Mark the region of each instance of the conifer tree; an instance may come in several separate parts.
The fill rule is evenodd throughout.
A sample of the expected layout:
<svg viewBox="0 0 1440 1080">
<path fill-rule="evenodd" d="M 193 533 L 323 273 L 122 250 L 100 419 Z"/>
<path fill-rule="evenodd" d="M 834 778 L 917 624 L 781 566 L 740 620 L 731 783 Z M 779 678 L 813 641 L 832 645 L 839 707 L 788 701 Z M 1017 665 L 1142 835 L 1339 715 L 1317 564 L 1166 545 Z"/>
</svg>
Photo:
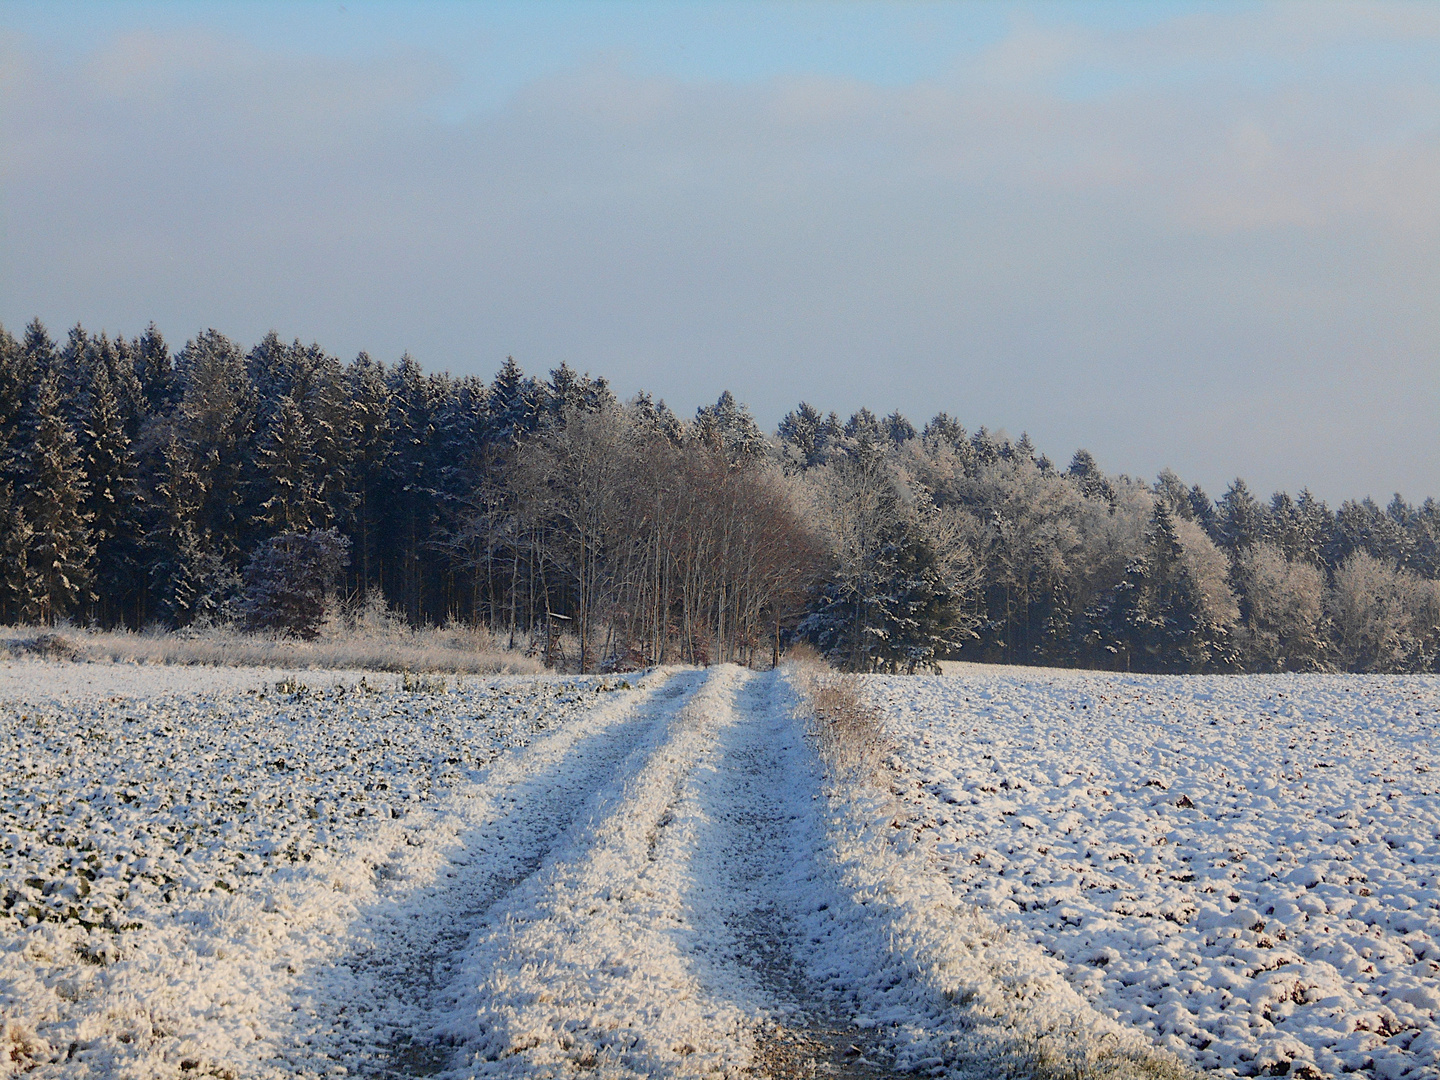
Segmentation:
<svg viewBox="0 0 1440 1080">
<path fill-rule="evenodd" d="M 152 415 L 167 414 L 179 399 L 179 386 L 171 355 L 162 335 L 152 321 L 132 346 L 134 371 L 147 405 L 147 412 Z"/>
<path fill-rule="evenodd" d="M 21 505 L 9 480 L 0 480 L 0 619 L 9 622 L 17 622 L 24 618 L 29 606 L 31 591 L 30 587 L 29 556 L 32 532 Z"/>
<path fill-rule="evenodd" d="M 758 456 L 764 448 L 764 437 L 746 405 L 737 401 L 728 389 L 721 394 L 715 405 L 697 408 L 694 430 L 697 440 L 722 452 L 734 463 Z"/>
<path fill-rule="evenodd" d="M 25 611 L 29 617 L 47 625 L 75 610 L 85 596 L 93 547 L 85 504 L 89 491 L 81 453 L 74 433 L 65 420 L 60 399 L 58 373 L 52 370 L 40 376 L 27 412 L 28 445 L 24 449 L 24 492 L 22 504 L 31 532 L 28 549 Z"/>
<path fill-rule="evenodd" d="M 544 403 L 544 392 L 535 379 L 527 376 L 513 358 L 508 356 L 492 382 L 487 399 L 487 436 L 492 441 L 508 445 L 522 435 L 535 431 L 539 424 Z"/>
<path fill-rule="evenodd" d="M 1265 532 L 1265 511 L 1249 490 L 1243 479 L 1237 478 L 1230 486 L 1217 504 L 1217 518 L 1215 526 L 1215 541 L 1221 547 L 1234 554 L 1262 540 Z"/>
<path fill-rule="evenodd" d="M 226 561 L 238 573 L 238 563 L 254 542 L 259 515 L 254 466 L 257 401 L 243 355 L 227 337 L 211 329 L 188 342 L 180 354 L 178 368 L 181 392 L 175 415 L 175 427 L 181 446 L 192 456 L 188 467 L 197 473 L 205 502 L 196 510 L 195 535 L 204 537 L 207 550 Z"/>
<path fill-rule="evenodd" d="M 1207 611 L 1200 589 L 1185 566 L 1185 555 L 1169 505 L 1162 499 L 1155 500 L 1144 552 L 1128 564 L 1123 579 L 1096 609 L 1086 614 L 1091 627 L 1090 641 L 1127 670 L 1166 672 L 1225 670 L 1234 665 L 1239 654 L 1227 628 L 1216 623 Z"/>
<path fill-rule="evenodd" d="M 128 597 L 135 590 L 138 567 L 137 466 L 119 398 L 110 375 L 118 360 L 107 340 L 100 340 L 88 362 L 87 388 L 83 398 L 82 452 L 88 492 L 84 507 L 91 524 L 94 553 L 94 594 L 101 622 L 108 625 L 117 621 Z"/>
<path fill-rule="evenodd" d="M 259 468 L 265 479 L 269 496 L 261 505 L 266 523 L 278 532 L 307 532 L 324 522 L 325 509 L 318 496 L 315 469 L 314 441 L 305 417 L 296 403 L 288 394 L 282 394 L 259 449 Z"/>
<path fill-rule="evenodd" d="M 185 626 L 198 616 L 216 611 L 214 582 L 219 561 L 209 549 L 199 521 L 206 497 L 204 480 L 191 452 L 173 430 L 161 453 L 162 472 L 155 487 L 144 544 L 148 565 L 149 585 L 160 614 L 173 625 Z"/>
<path fill-rule="evenodd" d="M 834 430 L 818 410 L 806 402 L 802 401 L 780 421 L 778 434 L 792 467 L 805 470 L 821 465 L 828 459 L 839 432 Z"/>
</svg>

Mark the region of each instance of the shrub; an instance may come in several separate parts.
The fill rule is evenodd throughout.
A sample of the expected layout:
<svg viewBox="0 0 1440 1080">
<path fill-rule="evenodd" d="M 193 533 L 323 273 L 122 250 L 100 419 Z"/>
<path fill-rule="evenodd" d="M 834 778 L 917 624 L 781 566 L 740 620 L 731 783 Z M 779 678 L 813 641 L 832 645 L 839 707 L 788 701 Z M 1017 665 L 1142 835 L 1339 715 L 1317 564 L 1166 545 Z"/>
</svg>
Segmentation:
<svg viewBox="0 0 1440 1080">
<path fill-rule="evenodd" d="M 247 629 L 291 633 L 306 639 L 315 638 L 326 613 L 326 597 L 348 564 L 350 541 L 334 529 L 279 534 L 267 542 L 252 556 L 245 572 L 244 591 L 240 607 Z"/>
</svg>

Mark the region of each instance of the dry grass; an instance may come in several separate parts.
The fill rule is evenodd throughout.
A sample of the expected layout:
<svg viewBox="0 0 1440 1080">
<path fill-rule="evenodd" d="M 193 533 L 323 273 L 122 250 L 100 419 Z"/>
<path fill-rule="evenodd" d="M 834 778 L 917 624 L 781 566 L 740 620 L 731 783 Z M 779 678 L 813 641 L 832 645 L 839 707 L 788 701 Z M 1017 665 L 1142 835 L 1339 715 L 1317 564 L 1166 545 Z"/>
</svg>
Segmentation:
<svg viewBox="0 0 1440 1080">
<path fill-rule="evenodd" d="M 832 773 L 860 776 L 873 781 L 879 780 L 896 748 L 886 732 L 881 712 L 864 700 L 857 677 L 832 671 L 812 650 L 791 649 L 786 658 L 796 685 L 803 695 L 810 714 L 812 735 L 816 738 L 821 754 Z"/>
<path fill-rule="evenodd" d="M 61 660 L 122 663 L 264 667 L 287 669 L 348 669 L 381 671 L 480 674 L 535 674 L 544 670 L 538 659 L 505 648 L 487 631 L 463 627 L 409 629 L 398 625 L 368 626 L 351 621 L 349 626 L 333 620 L 319 638 L 307 641 L 275 635 L 247 634 L 225 626 L 181 632 L 100 631 L 65 627 L 58 630 L 18 627 L 0 630 L 0 658 L 34 657 Z"/>
</svg>

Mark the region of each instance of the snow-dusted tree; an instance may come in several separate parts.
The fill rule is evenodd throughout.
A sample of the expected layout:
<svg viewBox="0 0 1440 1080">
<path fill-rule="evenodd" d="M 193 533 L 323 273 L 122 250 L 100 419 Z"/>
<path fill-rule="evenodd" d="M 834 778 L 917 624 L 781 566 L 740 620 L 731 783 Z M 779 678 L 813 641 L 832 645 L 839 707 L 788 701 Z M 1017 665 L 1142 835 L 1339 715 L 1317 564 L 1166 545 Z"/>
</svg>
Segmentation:
<svg viewBox="0 0 1440 1080">
<path fill-rule="evenodd" d="M 693 425 L 693 437 L 706 445 L 723 453 L 731 460 L 736 462 L 757 456 L 763 451 L 765 443 L 763 435 L 746 405 L 737 401 L 729 390 L 722 393 L 715 405 L 699 407 Z"/>
<path fill-rule="evenodd" d="M 917 433 L 912 423 L 897 410 L 886 417 L 883 423 L 886 436 L 897 446 L 917 437 Z"/>
<path fill-rule="evenodd" d="M 490 386 L 487 401 L 487 434 L 489 439 L 508 445 L 521 436 L 536 430 L 546 405 L 546 391 L 533 377 L 526 376 L 513 357 L 508 357 Z"/>
<path fill-rule="evenodd" d="M 148 407 L 148 412 L 153 415 L 167 414 L 179 398 L 179 384 L 167 343 L 152 321 L 143 334 L 136 338 L 132 346 L 134 369 Z"/>
<path fill-rule="evenodd" d="M 1232 670 L 1240 664 L 1240 608 L 1230 585 L 1231 561 L 1198 524 L 1176 517 L 1173 523 L 1181 548 L 1181 570 L 1190 602 L 1194 607 L 1195 627 L 1189 639 L 1181 647 L 1193 671 Z"/>
<path fill-rule="evenodd" d="M 813 472 L 810 479 L 815 516 L 828 536 L 833 563 L 800 630 L 836 663 L 850 671 L 933 669 L 938 660 L 951 655 L 974 635 L 977 576 L 975 564 L 954 525 L 954 517 L 933 506 L 927 497 L 917 500 L 896 475 L 865 428 L 863 420 L 854 425 L 855 447 L 847 458 Z"/>
<path fill-rule="evenodd" d="M 1342 665 L 1349 670 L 1363 672 L 1397 672 L 1430 670 L 1434 665 L 1440 641 L 1440 583 L 1428 581 L 1362 551 L 1354 552 L 1336 571 L 1333 589 L 1326 600 Z"/>
<path fill-rule="evenodd" d="M 1233 555 L 1240 550 L 1261 541 L 1265 530 L 1265 509 L 1250 492 L 1243 479 L 1237 478 L 1229 487 L 1218 503 L 1215 525 L 1217 543 Z"/>
<path fill-rule="evenodd" d="M 90 521 L 94 546 L 93 589 L 96 611 L 102 623 L 109 625 L 119 621 L 138 585 L 140 528 L 138 482 L 139 467 L 127 429 L 127 410 L 115 385 L 116 375 L 123 377 L 126 370 L 116 348 L 103 336 L 93 342 L 86 363 L 86 387 L 83 394 L 81 443 L 88 493 L 84 507 Z"/>
<path fill-rule="evenodd" d="M 89 491 L 82 457 L 75 434 L 63 416 L 58 375 L 53 370 L 41 372 L 24 420 L 29 443 L 22 448 L 23 508 L 29 527 L 26 615 L 46 625 L 74 610 L 84 599 L 89 582 L 89 562 L 94 550 L 90 532 L 90 515 L 84 510 Z"/>
<path fill-rule="evenodd" d="M 1203 547 L 1188 553 L 1167 503 L 1155 500 L 1145 551 L 1128 566 L 1123 579 L 1102 603 L 1086 615 L 1091 629 L 1091 645 L 1113 656 L 1116 664 L 1128 670 L 1168 672 L 1200 671 L 1229 668 L 1237 657 L 1231 627 L 1223 621 L 1233 608 L 1233 596 L 1226 600 L 1220 566 Z"/>
<path fill-rule="evenodd" d="M 547 560 L 575 595 L 574 614 L 580 642 L 582 672 L 589 669 L 595 658 L 595 627 L 611 593 L 610 556 L 615 540 L 616 513 L 620 508 L 615 497 L 624 474 L 624 418 L 616 406 L 595 411 L 569 410 L 555 423 L 517 444 L 512 466 L 512 481 L 528 525 L 543 536 Z"/>
<path fill-rule="evenodd" d="M 30 598 L 28 557 L 31 539 L 31 529 L 9 480 L 0 480 L 0 619 L 18 621 L 27 607 Z"/>
<path fill-rule="evenodd" d="M 1307 560 L 1287 558 L 1283 551 L 1269 543 L 1260 543 L 1242 551 L 1237 559 L 1236 576 L 1241 585 L 1245 623 L 1245 653 L 1249 669 L 1263 671 L 1320 671 L 1325 667 L 1326 633 L 1324 609 L 1325 579 L 1323 572 Z"/>
<path fill-rule="evenodd" d="M 1066 472 L 1079 486 L 1081 491 L 1087 498 L 1098 499 L 1113 502 L 1115 497 L 1114 488 L 1101 470 L 1089 451 L 1082 448 L 1076 451 Z"/>
<path fill-rule="evenodd" d="M 215 571 L 224 564 L 211 550 L 199 519 L 206 495 L 204 480 L 196 464 L 194 455 L 173 430 L 159 452 L 159 475 L 155 477 L 143 546 L 146 558 L 149 590 L 159 614 L 173 625 L 184 626 L 201 616 L 215 614 L 220 600 Z"/>
<path fill-rule="evenodd" d="M 4 327 L 0 325 L 0 618 L 19 620 L 28 592 L 28 552 L 31 532 L 22 507 L 23 449 L 27 441 L 23 422 L 30 384 L 30 368 L 27 356 L 20 345 Z"/>
<path fill-rule="evenodd" d="M 817 409 L 802 400 L 796 408 L 787 413 L 778 426 L 778 432 L 789 466 L 803 471 L 824 464 L 829 458 L 841 435 L 838 419 L 832 414 L 828 421 Z"/>
<path fill-rule="evenodd" d="M 254 435 L 257 401 L 244 356 L 232 341 L 213 329 L 187 342 L 177 361 L 182 394 L 173 419 L 180 449 L 189 453 L 192 461 L 186 466 L 198 476 L 204 501 L 196 510 L 195 530 L 208 550 L 236 566 L 241 552 L 249 548 L 257 531 Z"/>
<path fill-rule="evenodd" d="M 240 609 L 249 629 L 294 634 L 303 638 L 314 638 L 324 618 L 327 597 L 338 582 L 349 559 L 350 540 L 335 529 L 283 533 L 263 543 L 246 566 Z"/>
<path fill-rule="evenodd" d="M 282 532 L 308 532 L 312 527 L 326 523 L 327 509 L 317 488 L 315 445 L 310 426 L 296 401 L 287 394 L 281 394 L 259 445 L 259 468 L 264 477 L 269 496 L 261 505 L 265 523 Z"/>
<path fill-rule="evenodd" d="M 1195 515 L 1189 490 L 1177 474 L 1167 467 L 1160 472 L 1153 487 L 1154 495 L 1166 503 L 1174 517 L 1193 522 Z"/>
<path fill-rule="evenodd" d="M 1325 553 L 1330 546 L 1334 520 L 1324 503 L 1318 500 L 1307 490 L 1302 490 L 1298 500 L 1292 500 L 1287 493 L 1275 493 L 1265 518 L 1264 541 L 1277 549 L 1290 561 L 1300 560 L 1317 567 L 1323 566 Z"/>
<path fill-rule="evenodd" d="M 616 406 L 618 402 L 604 378 L 592 378 L 588 373 L 578 374 L 564 362 L 552 371 L 544 393 L 545 412 L 548 422 L 563 422 L 565 415 L 583 412 L 595 412 Z"/>
</svg>

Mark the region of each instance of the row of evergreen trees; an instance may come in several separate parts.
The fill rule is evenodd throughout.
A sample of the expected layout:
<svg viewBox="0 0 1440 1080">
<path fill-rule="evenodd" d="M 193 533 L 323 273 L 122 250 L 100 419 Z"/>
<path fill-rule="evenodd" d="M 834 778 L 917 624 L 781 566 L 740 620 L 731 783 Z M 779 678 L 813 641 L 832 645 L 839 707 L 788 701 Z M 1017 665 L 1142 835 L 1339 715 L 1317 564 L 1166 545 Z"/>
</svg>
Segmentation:
<svg viewBox="0 0 1440 1080">
<path fill-rule="evenodd" d="M 1060 470 L 1029 443 L 963 427 L 943 413 L 919 430 L 898 413 L 881 419 L 864 408 L 845 421 L 800 404 L 768 439 L 729 393 L 687 423 L 644 395 L 622 405 L 604 383 L 561 366 L 539 380 L 508 360 L 491 382 L 424 372 L 408 355 L 390 366 L 361 355 L 346 365 L 317 346 L 283 342 L 273 333 L 247 352 L 212 329 L 172 353 L 154 326 L 134 339 L 90 335 L 78 325 L 58 344 L 36 320 L 18 340 L 0 327 L 0 617 L 8 621 L 180 626 L 234 614 L 247 562 L 273 537 L 335 529 L 350 542 L 346 594 L 379 594 L 415 623 L 465 619 L 523 636 L 574 623 L 586 638 L 585 663 L 757 656 L 802 633 L 850 669 L 916 669 L 946 657 L 1169 670 L 1432 670 L 1440 640 L 1440 506 L 1347 501 L 1335 512 L 1307 493 L 1258 501 L 1238 479 L 1216 502 L 1167 471 L 1153 483 L 1103 473 L 1084 450 Z"/>
</svg>

